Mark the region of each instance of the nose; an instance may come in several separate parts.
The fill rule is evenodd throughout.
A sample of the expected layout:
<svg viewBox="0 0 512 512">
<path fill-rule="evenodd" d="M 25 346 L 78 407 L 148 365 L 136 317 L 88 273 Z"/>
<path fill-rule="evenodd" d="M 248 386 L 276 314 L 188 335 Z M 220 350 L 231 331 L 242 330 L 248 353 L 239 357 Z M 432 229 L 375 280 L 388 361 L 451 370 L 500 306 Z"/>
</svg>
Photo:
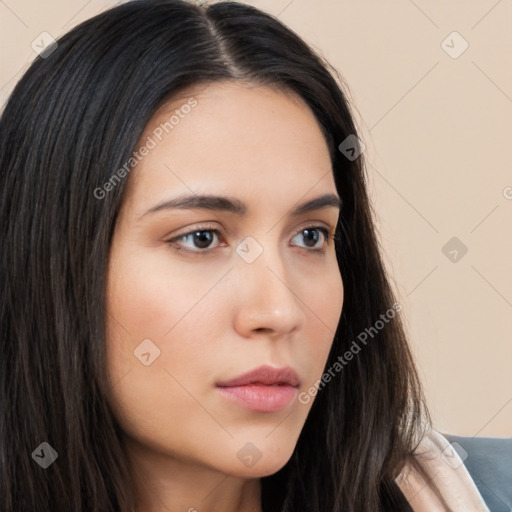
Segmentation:
<svg viewBox="0 0 512 512">
<path fill-rule="evenodd" d="M 304 306 L 289 277 L 291 271 L 286 269 L 278 252 L 265 248 L 255 261 L 248 263 L 241 258 L 237 262 L 232 277 L 236 285 L 233 291 L 236 297 L 235 313 L 235 328 L 240 335 L 246 337 L 254 336 L 255 332 L 279 337 L 287 335 L 299 329 L 305 320 Z"/>
</svg>

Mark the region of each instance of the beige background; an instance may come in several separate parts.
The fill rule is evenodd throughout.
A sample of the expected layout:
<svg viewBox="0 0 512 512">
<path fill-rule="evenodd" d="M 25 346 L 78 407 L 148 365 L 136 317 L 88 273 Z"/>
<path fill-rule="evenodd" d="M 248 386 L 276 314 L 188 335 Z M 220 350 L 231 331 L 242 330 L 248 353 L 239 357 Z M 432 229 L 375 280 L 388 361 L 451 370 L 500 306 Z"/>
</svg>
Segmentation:
<svg viewBox="0 0 512 512">
<path fill-rule="evenodd" d="M 355 104 L 368 164 L 370 188 L 375 204 L 382 245 L 402 303 L 412 346 L 420 367 L 436 427 L 443 432 L 471 436 L 512 436 L 512 91 L 512 2 L 508 0 L 462 1 L 382 0 L 254 0 L 247 2 L 274 14 L 324 54 L 341 73 L 349 85 L 349 97 Z M 119 2 L 91 0 L 0 0 L 1 33 L 0 102 L 3 106 L 12 88 L 35 55 L 30 45 L 43 30 L 57 37 L 83 20 Z M 454 237 L 469 250 L 455 262 L 444 255 L 455 248 L 441 249 Z M 466 42 L 470 46 L 459 56 Z"/>
</svg>

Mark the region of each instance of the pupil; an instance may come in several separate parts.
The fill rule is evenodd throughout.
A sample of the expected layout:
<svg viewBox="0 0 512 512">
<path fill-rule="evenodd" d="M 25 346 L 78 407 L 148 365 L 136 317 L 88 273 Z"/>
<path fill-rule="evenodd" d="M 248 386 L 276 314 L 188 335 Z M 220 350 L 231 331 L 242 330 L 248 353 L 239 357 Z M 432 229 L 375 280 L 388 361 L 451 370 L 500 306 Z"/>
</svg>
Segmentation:
<svg viewBox="0 0 512 512">
<path fill-rule="evenodd" d="M 212 233 L 208 231 L 198 231 L 193 234 L 196 238 L 196 242 L 199 241 L 199 243 L 197 244 L 199 248 L 207 248 L 210 243 L 211 243 L 212 239 L 213 233 Z"/>
<path fill-rule="evenodd" d="M 306 236 L 304 237 L 310 241 L 312 240 L 313 242 L 310 246 L 315 246 L 318 241 L 319 233 L 315 230 L 310 229 L 306 229 L 302 232 L 305 233 L 306 233 Z M 309 235 L 313 234 L 313 240 L 307 235 L 308 233 Z"/>
</svg>

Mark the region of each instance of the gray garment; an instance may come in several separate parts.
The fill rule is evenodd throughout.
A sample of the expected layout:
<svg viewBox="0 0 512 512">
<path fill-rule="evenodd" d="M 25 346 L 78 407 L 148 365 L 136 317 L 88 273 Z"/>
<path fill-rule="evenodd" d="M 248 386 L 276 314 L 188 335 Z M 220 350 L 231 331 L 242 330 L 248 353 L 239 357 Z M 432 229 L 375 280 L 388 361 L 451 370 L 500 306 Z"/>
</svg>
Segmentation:
<svg viewBox="0 0 512 512">
<path fill-rule="evenodd" d="M 451 443 L 458 443 L 451 445 L 459 454 L 486 504 L 491 512 L 512 512 L 512 438 L 474 437 L 466 437 L 448 434 L 441 434 Z"/>
</svg>

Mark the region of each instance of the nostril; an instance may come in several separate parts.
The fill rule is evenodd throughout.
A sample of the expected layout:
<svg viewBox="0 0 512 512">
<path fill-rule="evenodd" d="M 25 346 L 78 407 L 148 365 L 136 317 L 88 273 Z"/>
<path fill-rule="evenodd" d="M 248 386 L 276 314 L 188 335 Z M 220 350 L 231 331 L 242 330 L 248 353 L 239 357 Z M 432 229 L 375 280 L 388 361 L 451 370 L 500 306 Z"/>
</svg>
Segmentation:
<svg viewBox="0 0 512 512">
<path fill-rule="evenodd" d="M 273 330 L 269 328 L 258 328 L 254 330 L 257 332 L 261 332 L 265 333 L 270 332 Z"/>
</svg>

